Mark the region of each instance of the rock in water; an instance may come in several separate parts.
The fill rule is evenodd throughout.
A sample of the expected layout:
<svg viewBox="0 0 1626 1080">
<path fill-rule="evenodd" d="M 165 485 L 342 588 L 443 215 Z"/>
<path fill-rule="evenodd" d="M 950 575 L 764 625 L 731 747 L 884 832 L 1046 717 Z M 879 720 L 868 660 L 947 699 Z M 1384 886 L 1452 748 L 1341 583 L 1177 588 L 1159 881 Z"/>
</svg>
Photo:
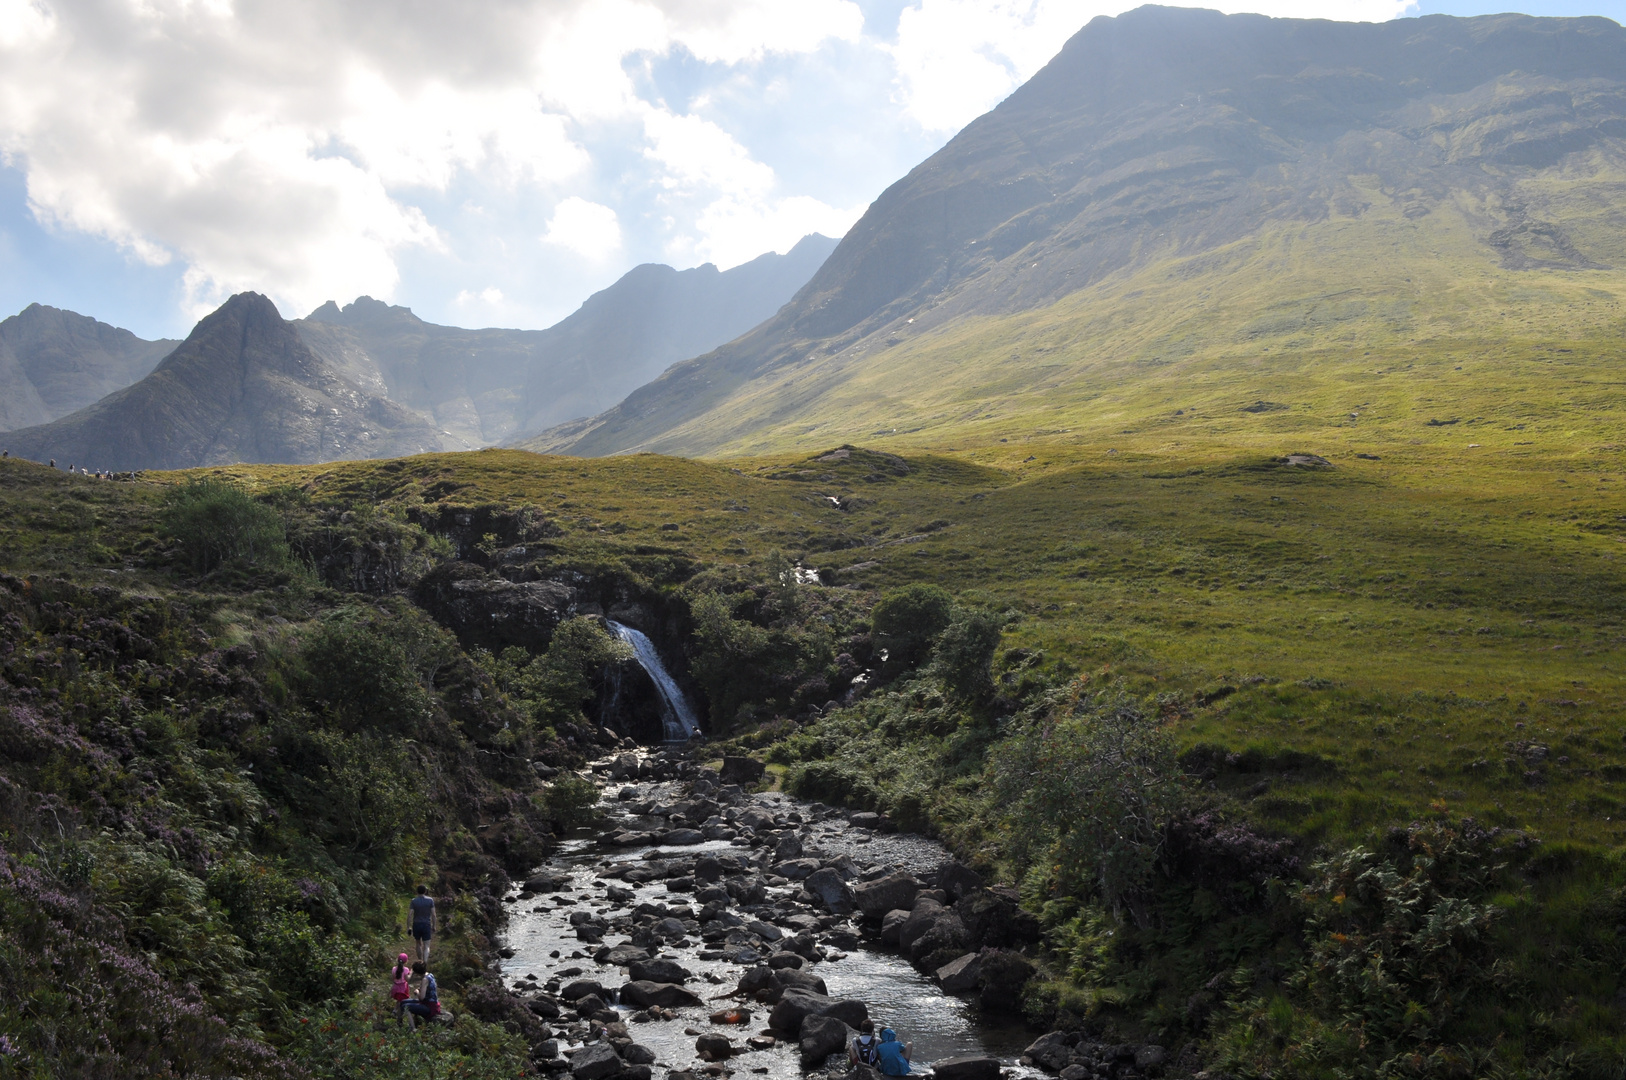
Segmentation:
<svg viewBox="0 0 1626 1080">
<path fill-rule="evenodd" d="M 571 1058 L 571 1072 L 575 1080 L 604 1080 L 621 1072 L 626 1064 L 608 1043 L 600 1043 L 583 1048 Z"/>
<path fill-rule="evenodd" d="M 631 980 L 671 984 L 683 984 L 693 977 L 692 973 L 674 961 L 663 959 L 635 960 L 629 965 L 629 976 Z"/>
<path fill-rule="evenodd" d="M 979 953 L 967 953 L 937 970 L 936 975 L 943 990 L 949 993 L 960 993 L 975 990 L 979 984 L 981 967 L 980 957 Z"/>
<path fill-rule="evenodd" d="M 804 888 L 819 900 L 825 909 L 836 915 L 849 915 L 855 909 L 853 892 L 837 869 L 825 866 L 809 875 L 804 883 Z"/>
<path fill-rule="evenodd" d="M 934 1063 L 932 1069 L 937 1080 L 1000 1080 L 1000 1062 L 993 1058 L 968 1056 L 948 1059 Z"/>
<path fill-rule="evenodd" d="M 939 868 L 937 876 L 937 887 L 945 891 L 951 900 L 957 901 L 970 892 L 983 887 L 983 882 L 979 874 L 957 861 L 947 861 Z"/>
<path fill-rule="evenodd" d="M 860 884 L 854 888 L 854 899 L 858 908 L 869 918 L 880 919 L 888 912 L 896 909 L 909 910 L 913 908 L 916 897 L 923 887 L 922 883 L 909 874 L 898 872 L 874 881 Z"/>
<path fill-rule="evenodd" d="M 640 1008 L 659 1006 L 669 1008 L 700 1005 L 704 1003 L 699 997 L 679 985 L 644 981 L 632 981 L 623 986 L 620 993 L 621 1003 Z"/>
<path fill-rule="evenodd" d="M 1069 1042 L 1067 1034 L 1058 1030 L 1041 1036 L 1023 1050 L 1023 1057 L 1031 1061 L 1036 1066 L 1049 1072 L 1058 1072 L 1069 1064 L 1072 1056 L 1072 1046 Z"/>
<path fill-rule="evenodd" d="M 840 1019 L 827 1015 L 810 1015 L 803 1019 L 799 1032 L 799 1045 L 802 1069 L 806 1070 L 822 1065 L 825 1059 L 833 1054 L 842 1052 L 850 1039 L 855 1037 L 856 1032 Z"/>
</svg>

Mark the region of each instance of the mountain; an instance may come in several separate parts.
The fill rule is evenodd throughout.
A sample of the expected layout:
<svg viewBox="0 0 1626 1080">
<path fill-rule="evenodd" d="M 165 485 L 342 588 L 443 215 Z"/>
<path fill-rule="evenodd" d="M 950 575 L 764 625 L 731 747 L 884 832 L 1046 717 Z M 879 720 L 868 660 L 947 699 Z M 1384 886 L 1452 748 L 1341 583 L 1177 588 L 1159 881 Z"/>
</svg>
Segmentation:
<svg viewBox="0 0 1626 1080">
<path fill-rule="evenodd" d="M 47 423 L 86 406 L 148 374 L 178 343 L 172 340 L 145 341 L 130 332 L 75 313 L 35 303 L 0 323 L 0 431 Z"/>
<path fill-rule="evenodd" d="M 672 363 L 719 346 L 773 315 L 815 273 L 837 242 L 816 234 L 805 237 L 786 254 L 769 253 L 724 272 L 709 264 L 682 272 L 658 263 L 638 266 L 582 304 L 570 317 L 545 330 L 463 329 L 426 323 L 407 309 L 363 297 L 342 308 L 330 301 L 296 324 L 304 341 L 337 371 L 429 417 L 451 447 L 491 445 L 605 410 Z"/>
<path fill-rule="evenodd" d="M 1150 7 L 1090 22 L 1031 80 L 881 195 L 811 280 L 775 317 L 736 341 L 674 367 L 596 419 L 547 432 L 523 446 L 588 455 L 643 450 L 691 454 L 745 453 L 883 437 L 945 446 L 1057 438 L 1154 447 L 1174 439 L 1433 438 L 1424 418 L 1516 418 L 1547 400 L 1528 391 L 1526 363 L 1561 355 L 1569 379 L 1607 409 L 1626 275 L 1626 30 L 1605 19 L 1433 16 L 1362 25 Z"/>
<path fill-rule="evenodd" d="M 383 457 L 442 449 L 437 434 L 422 418 L 336 370 L 316 356 L 266 296 L 241 292 L 197 324 L 192 333 L 144 379 L 54 423 L 11 432 L 2 440 L 13 455 L 101 469 L 172 469 L 239 462 L 311 463 L 343 458 Z"/>
</svg>

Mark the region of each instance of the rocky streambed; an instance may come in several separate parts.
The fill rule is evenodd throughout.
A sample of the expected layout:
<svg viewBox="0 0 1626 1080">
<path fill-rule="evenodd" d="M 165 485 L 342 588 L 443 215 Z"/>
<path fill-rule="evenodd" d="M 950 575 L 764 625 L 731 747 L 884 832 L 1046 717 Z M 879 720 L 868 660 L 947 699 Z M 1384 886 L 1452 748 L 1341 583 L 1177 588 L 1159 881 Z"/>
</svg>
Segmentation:
<svg viewBox="0 0 1626 1080">
<path fill-rule="evenodd" d="M 1064 1080 L 1158 1076 L 1165 1061 L 1159 1047 L 1107 1047 L 1059 1031 L 1037 1039 L 1012 1011 L 1032 968 L 1019 950 L 1037 940 L 1038 927 L 1009 890 L 992 889 L 924 837 L 880 831 L 885 821 L 770 793 L 748 794 L 742 786 L 755 763 L 729 761 L 722 776 L 673 752 L 626 754 L 596 767 L 605 782 L 602 826 L 567 842 L 509 898 L 502 978 L 553 1035 L 535 1048 L 537 1065 L 576 1080 L 687 1080 L 740 1073 L 795 1080 L 811 1073 L 848 1074 L 844 1048 L 866 1018 L 913 1044 L 915 1072 L 933 1071 L 944 1080 L 1012 1080 L 1060 1072 Z"/>
</svg>

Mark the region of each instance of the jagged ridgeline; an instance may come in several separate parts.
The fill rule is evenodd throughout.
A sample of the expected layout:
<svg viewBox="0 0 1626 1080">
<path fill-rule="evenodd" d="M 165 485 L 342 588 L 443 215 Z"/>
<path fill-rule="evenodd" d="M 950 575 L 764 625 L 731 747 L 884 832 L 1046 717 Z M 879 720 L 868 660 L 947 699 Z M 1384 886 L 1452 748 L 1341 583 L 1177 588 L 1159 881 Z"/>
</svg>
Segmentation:
<svg viewBox="0 0 1626 1080">
<path fill-rule="evenodd" d="M 1524 422 L 1549 399 L 1532 381 L 1563 383 L 1615 418 L 1592 387 L 1609 377 L 1626 279 L 1620 186 L 1626 143 L 1626 31 L 1607 19 L 1423 18 L 1356 24 L 1150 7 L 1089 23 L 1039 74 L 883 193 L 789 306 L 749 335 L 671 370 L 590 425 L 562 429 L 525 446 L 593 455 L 640 448 L 677 453 L 754 453 L 885 437 L 914 446 L 979 445 L 1017 437 L 1153 448 L 1171 439 L 1241 442 L 1311 429 L 1340 442 L 1431 436 L 1428 418 Z M 1285 407 L 1265 414 L 1242 411 L 1261 399 Z"/>
</svg>

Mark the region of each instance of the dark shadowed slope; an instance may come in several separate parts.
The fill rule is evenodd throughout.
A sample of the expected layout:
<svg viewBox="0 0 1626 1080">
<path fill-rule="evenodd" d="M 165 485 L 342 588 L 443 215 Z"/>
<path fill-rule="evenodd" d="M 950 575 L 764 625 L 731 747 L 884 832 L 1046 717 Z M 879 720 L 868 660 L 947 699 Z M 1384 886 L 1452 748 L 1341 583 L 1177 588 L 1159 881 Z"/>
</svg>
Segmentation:
<svg viewBox="0 0 1626 1080">
<path fill-rule="evenodd" d="M 770 253 L 722 273 L 709 264 L 682 272 L 658 263 L 641 265 L 587 300 L 574 314 L 547 330 L 465 329 L 428 324 L 408 310 L 363 297 L 341 309 L 330 302 L 296 324 L 302 337 L 318 355 L 352 379 L 430 417 L 451 448 L 490 445 L 605 410 L 672 363 L 716 347 L 772 316 L 811 277 L 837 243 L 833 239 L 811 234 L 784 255 Z"/>
<path fill-rule="evenodd" d="M 75 313 L 33 303 L 19 314 L 0 321 L 0 431 L 47 423 L 82 408 L 148 374 L 177 343 L 171 340 L 146 341 L 124 330 Z"/>
<path fill-rule="evenodd" d="M 679 365 L 594 422 L 526 444 L 592 455 L 644 448 L 687 453 L 751 450 L 921 427 L 956 440 L 975 416 L 1018 414 L 1083 402 L 1148 373 L 1128 363 L 1250 362 L 1270 347 L 1323 348 L 1339 333 L 1349 340 L 1479 333 L 1511 310 L 1546 328 L 1580 309 L 1573 296 L 1529 295 L 1523 284 L 1569 290 L 1587 274 L 1612 299 L 1626 246 L 1626 30 L 1606 19 L 1428 18 L 1352 24 L 1151 7 L 1090 23 L 1031 81 L 880 196 L 807 286 L 770 322 L 713 353 Z M 1049 319 L 1042 344 L 1032 337 L 1040 315 Z"/>
<path fill-rule="evenodd" d="M 419 417 L 340 374 L 315 356 L 267 297 L 242 292 L 199 323 L 190 336 L 145 378 L 81 411 L 48 424 L 13 432 L 3 438 L 12 454 L 99 469 L 170 469 L 236 462 L 309 463 L 338 459 L 392 456 L 442 448 L 433 430 Z"/>
</svg>

